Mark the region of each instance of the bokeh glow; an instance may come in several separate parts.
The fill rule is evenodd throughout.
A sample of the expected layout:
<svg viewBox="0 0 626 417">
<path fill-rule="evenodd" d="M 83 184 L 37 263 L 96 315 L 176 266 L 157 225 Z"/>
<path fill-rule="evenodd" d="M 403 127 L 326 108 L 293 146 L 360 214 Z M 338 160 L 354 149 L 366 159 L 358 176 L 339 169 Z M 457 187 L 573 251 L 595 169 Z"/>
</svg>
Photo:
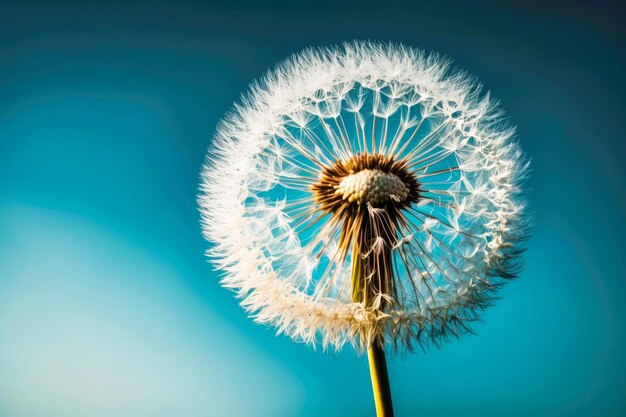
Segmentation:
<svg viewBox="0 0 626 417">
<path fill-rule="evenodd" d="M 319 416 L 374 415 L 367 363 L 348 349 L 337 355 L 313 351 L 250 321 L 204 259 L 196 200 L 199 171 L 215 125 L 248 83 L 277 61 L 309 45 L 327 45 L 357 38 L 395 41 L 446 54 L 474 74 L 499 98 L 518 130 L 523 148 L 532 159 L 531 198 L 537 221 L 521 278 L 504 288 L 501 301 L 485 313 L 476 333 L 437 349 L 389 361 L 397 416 L 618 416 L 626 414 L 626 328 L 624 237 L 626 233 L 625 144 L 621 119 L 626 112 L 624 33 L 618 11 L 605 8 L 543 7 L 499 3 L 418 5 L 412 2 L 338 5 L 323 1 L 286 5 L 165 3 L 92 5 L 64 2 L 0 5 L 0 381 L 0 416 Z"/>
</svg>

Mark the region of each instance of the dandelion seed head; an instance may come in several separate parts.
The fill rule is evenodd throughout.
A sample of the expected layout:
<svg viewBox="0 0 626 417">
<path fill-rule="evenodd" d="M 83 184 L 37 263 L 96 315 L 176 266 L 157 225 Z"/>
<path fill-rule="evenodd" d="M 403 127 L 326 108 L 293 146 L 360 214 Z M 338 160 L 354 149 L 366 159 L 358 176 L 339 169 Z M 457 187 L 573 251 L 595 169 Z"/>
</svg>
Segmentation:
<svg viewBox="0 0 626 417">
<path fill-rule="evenodd" d="M 236 293 L 244 307 L 257 322 L 274 325 L 278 332 L 309 344 L 340 349 L 346 342 L 361 352 L 376 340 L 400 350 L 436 345 L 467 332 L 480 311 L 492 304 L 501 285 L 517 275 L 529 225 L 523 184 L 528 165 L 500 108 L 475 80 L 450 69 L 450 62 L 438 56 L 397 44 L 354 42 L 336 48 L 308 49 L 290 58 L 253 84 L 247 94 L 220 123 L 203 169 L 199 199 L 204 236 L 213 244 L 207 253 L 222 274 L 222 284 Z M 354 264 L 359 266 L 361 281 L 353 282 Z"/>
</svg>

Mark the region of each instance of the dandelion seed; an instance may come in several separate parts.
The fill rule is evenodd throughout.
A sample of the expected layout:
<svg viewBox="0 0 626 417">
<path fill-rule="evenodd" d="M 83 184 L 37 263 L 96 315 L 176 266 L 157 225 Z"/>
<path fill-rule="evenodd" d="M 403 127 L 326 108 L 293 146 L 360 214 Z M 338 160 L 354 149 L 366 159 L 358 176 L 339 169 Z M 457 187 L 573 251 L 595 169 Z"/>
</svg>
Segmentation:
<svg viewBox="0 0 626 417">
<path fill-rule="evenodd" d="M 392 414 L 383 350 L 401 350 L 436 345 L 467 332 L 479 312 L 491 304 L 500 285 L 516 275 L 528 227 L 522 183 L 528 167 L 497 105 L 470 78 L 450 70 L 449 61 L 405 46 L 356 42 L 329 49 L 306 49 L 264 76 L 220 123 L 202 175 L 200 203 L 204 236 L 214 244 L 208 253 L 222 272 L 222 285 L 235 291 L 244 307 L 260 323 L 270 324 L 296 340 L 338 349 L 348 342 L 359 352 L 369 351 L 373 382 L 384 385 L 377 393 L 378 416 Z"/>
</svg>

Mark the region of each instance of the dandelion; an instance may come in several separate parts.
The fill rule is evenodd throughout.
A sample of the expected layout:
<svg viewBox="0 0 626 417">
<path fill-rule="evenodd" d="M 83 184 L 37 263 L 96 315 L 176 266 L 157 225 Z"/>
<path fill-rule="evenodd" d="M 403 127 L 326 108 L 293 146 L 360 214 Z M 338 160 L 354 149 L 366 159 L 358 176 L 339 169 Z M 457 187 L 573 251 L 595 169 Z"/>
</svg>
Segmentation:
<svg viewBox="0 0 626 417">
<path fill-rule="evenodd" d="M 358 352 L 368 352 L 378 416 L 393 415 L 384 351 L 395 352 L 436 345 L 468 331 L 480 312 L 492 303 L 500 286 L 516 275 L 529 225 L 521 186 L 528 167 L 514 138 L 514 129 L 505 122 L 498 106 L 471 77 L 451 69 L 447 59 L 400 45 L 356 42 L 337 48 L 304 50 L 265 75 L 220 123 L 202 175 L 200 203 L 204 236 L 214 244 L 207 253 L 223 274 L 222 285 L 235 291 L 245 309 L 260 323 L 270 324 L 295 340 L 338 350 L 348 342 Z"/>
</svg>

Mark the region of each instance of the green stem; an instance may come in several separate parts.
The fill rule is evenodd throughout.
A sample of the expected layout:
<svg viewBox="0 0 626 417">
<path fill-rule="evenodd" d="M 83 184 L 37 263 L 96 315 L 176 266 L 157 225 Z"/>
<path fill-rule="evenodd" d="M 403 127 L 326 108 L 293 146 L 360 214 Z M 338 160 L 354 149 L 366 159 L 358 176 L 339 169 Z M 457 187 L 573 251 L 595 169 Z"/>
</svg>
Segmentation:
<svg viewBox="0 0 626 417">
<path fill-rule="evenodd" d="M 377 343 L 373 343 L 368 350 L 368 357 L 376 410 L 377 417 L 393 417 L 393 410 L 390 385 L 388 375 L 385 354 L 383 348 Z"/>
<path fill-rule="evenodd" d="M 376 410 L 377 417 L 394 417 L 391 395 L 391 392 L 384 350 L 381 343 L 377 341 L 373 341 L 368 349 L 368 359 Z M 362 272 L 363 268 L 358 246 L 355 241 L 354 245 L 352 261 L 352 297 L 354 302 L 362 302 L 367 303 L 367 292 L 366 284 L 362 279 Z"/>
</svg>

